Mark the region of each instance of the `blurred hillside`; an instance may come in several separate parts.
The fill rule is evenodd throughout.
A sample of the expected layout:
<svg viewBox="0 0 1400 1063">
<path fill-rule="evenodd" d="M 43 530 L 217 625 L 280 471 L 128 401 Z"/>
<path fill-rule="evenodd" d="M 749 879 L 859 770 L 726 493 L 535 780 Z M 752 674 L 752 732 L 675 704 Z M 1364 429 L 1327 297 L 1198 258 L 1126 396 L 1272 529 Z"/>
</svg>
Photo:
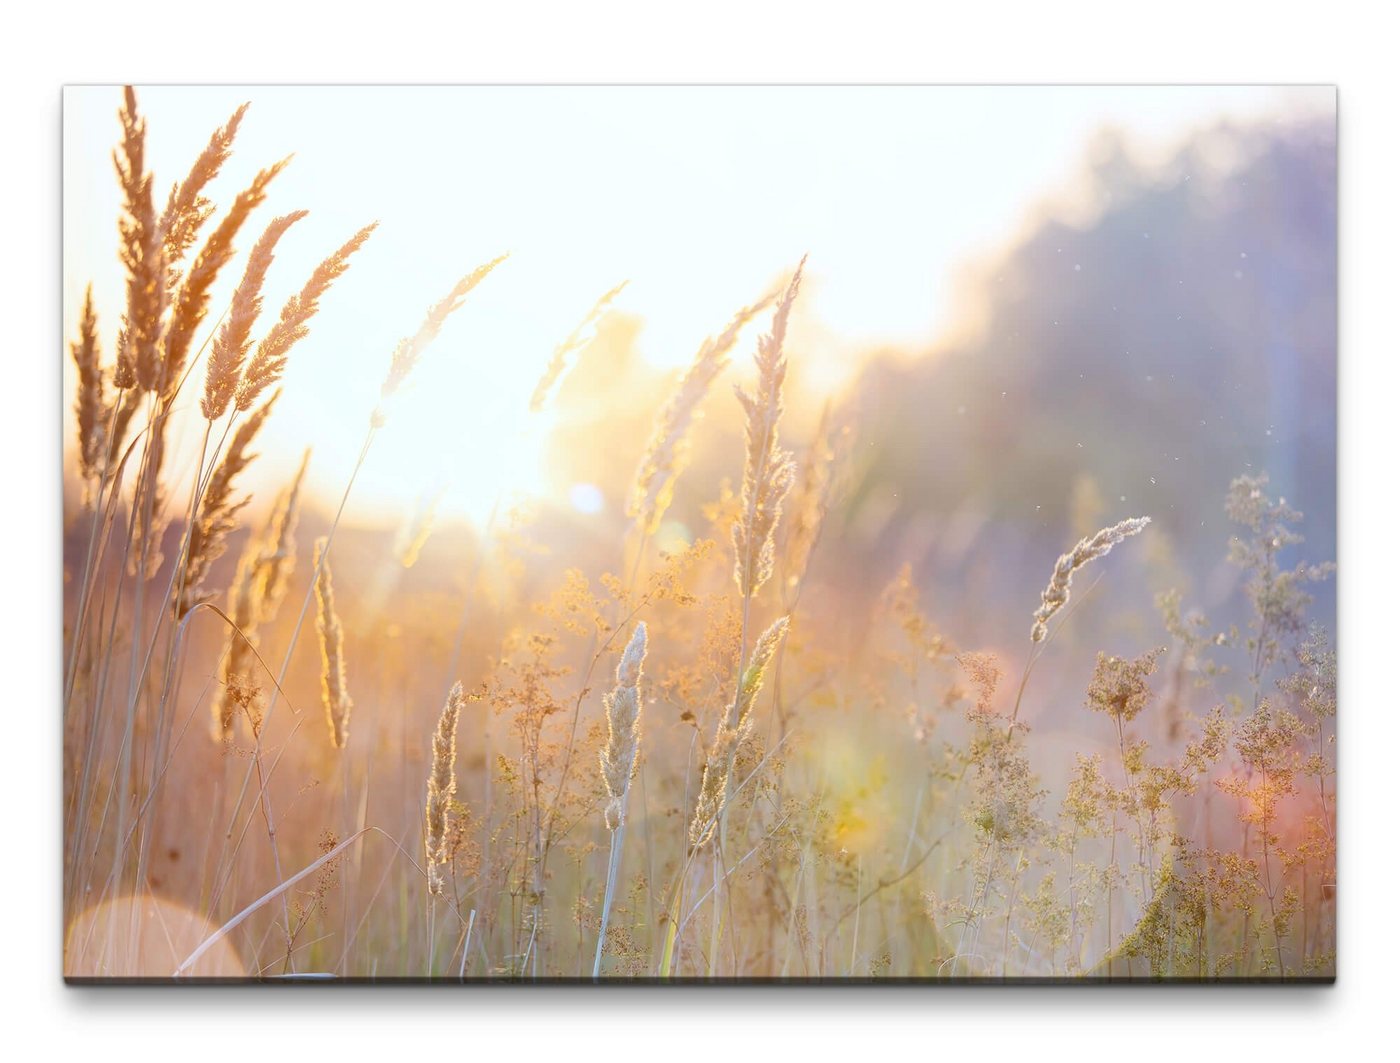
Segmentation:
<svg viewBox="0 0 1400 1063">
<path fill-rule="evenodd" d="M 1163 167 L 1135 165 L 1119 137 L 1105 133 L 1089 153 L 1087 221 L 1041 217 L 1008 252 L 977 270 L 966 285 L 978 325 L 918 358 L 881 358 L 866 371 L 853 401 L 861 427 L 861 472 L 843 516 L 846 547 L 874 558 L 909 559 L 941 600 L 939 613 L 954 612 L 987 640 L 1007 635 L 987 625 L 1009 608 L 1028 613 L 1057 553 L 1084 532 L 1127 516 L 1147 513 L 1156 521 L 1159 558 L 1209 606 L 1235 574 L 1219 567 L 1229 533 L 1222 503 L 1230 480 L 1241 473 L 1267 471 L 1275 489 L 1305 514 L 1303 555 L 1317 560 L 1336 556 L 1336 182 L 1335 129 L 1327 126 L 1213 129 L 1196 135 Z M 1319 616 L 1332 616 L 1331 585 L 1318 590 Z"/>
</svg>

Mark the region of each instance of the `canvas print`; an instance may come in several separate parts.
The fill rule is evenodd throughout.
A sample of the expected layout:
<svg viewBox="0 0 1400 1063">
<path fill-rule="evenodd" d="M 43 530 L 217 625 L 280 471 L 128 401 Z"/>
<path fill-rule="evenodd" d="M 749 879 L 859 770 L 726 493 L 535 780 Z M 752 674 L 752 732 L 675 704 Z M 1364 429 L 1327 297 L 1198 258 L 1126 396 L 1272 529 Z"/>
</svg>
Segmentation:
<svg viewBox="0 0 1400 1063">
<path fill-rule="evenodd" d="M 1137 982 L 1332 981 L 1336 967 L 1338 778 L 1336 651 L 1337 170 L 1335 92 L 1321 87 L 378 87 L 70 86 L 63 105 L 63 966 L 69 982 Z"/>
</svg>

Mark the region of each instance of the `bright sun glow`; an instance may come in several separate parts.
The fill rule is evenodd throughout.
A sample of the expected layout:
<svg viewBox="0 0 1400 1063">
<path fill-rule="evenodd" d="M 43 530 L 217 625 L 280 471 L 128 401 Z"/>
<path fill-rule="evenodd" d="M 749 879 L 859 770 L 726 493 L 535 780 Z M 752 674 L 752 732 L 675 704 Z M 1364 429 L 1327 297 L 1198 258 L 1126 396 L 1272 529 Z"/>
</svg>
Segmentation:
<svg viewBox="0 0 1400 1063">
<path fill-rule="evenodd" d="M 678 367 L 739 307 L 773 285 L 803 252 L 811 252 L 808 287 L 821 318 L 800 320 L 806 378 L 825 392 L 841 387 L 869 350 L 881 344 L 928 345 L 955 315 L 947 279 L 956 264 L 1007 239 L 1033 199 L 1072 175 L 1086 136 L 1101 125 L 1129 124 L 1142 151 L 1159 150 L 1205 119 L 1330 106 L 1330 93 L 1240 88 L 783 89 L 317 88 L 155 88 L 143 89 L 152 171 L 171 183 L 208 138 L 214 120 L 251 100 L 234 159 L 210 190 L 216 202 L 226 201 L 261 163 L 296 153 L 273 187 L 266 213 L 313 207 L 282 243 L 268 279 L 264 313 L 270 315 L 323 256 L 370 219 L 382 225 L 330 296 L 286 371 L 286 395 L 264 434 L 268 458 L 249 471 L 248 484 L 265 491 L 285 479 L 293 455 L 315 440 L 313 492 L 332 504 L 352 465 L 391 350 L 459 275 L 505 251 L 512 256 L 447 325 L 375 446 L 347 510 L 352 519 L 380 521 L 383 508 L 402 509 L 434 484 L 446 484 L 442 510 L 484 520 L 503 490 L 568 493 L 569 484 L 551 486 L 544 455 L 554 414 L 527 415 L 527 399 L 550 353 L 602 292 L 630 278 L 615 307 L 642 320 L 637 351 L 653 367 Z M 103 321 L 118 321 L 123 291 L 114 262 L 119 199 L 109 155 L 117 131 L 115 94 L 109 88 L 69 88 L 65 100 L 65 326 L 71 335 L 88 277 Z M 226 305 L 238 272 L 227 269 L 213 295 L 216 309 Z"/>
</svg>

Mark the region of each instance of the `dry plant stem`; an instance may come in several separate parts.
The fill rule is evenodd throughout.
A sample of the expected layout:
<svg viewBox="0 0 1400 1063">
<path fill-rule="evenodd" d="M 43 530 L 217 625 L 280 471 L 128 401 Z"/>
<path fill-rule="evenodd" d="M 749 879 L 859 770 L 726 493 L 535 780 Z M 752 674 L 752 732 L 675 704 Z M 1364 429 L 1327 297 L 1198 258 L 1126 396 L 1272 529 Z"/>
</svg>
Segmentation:
<svg viewBox="0 0 1400 1063">
<path fill-rule="evenodd" d="M 603 902 L 592 976 L 595 982 L 600 978 L 610 914 L 614 898 L 615 889 L 624 846 L 626 824 L 625 819 L 616 830 L 610 832 L 609 857 Z"/>
<path fill-rule="evenodd" d="M 1275 889 L 1272 882 L 1269 841 L 1269 825 L 1266 821 L 1261 830 L 1264 878 L 1264 891 L 1269 904 L 1271 920 L 1270 927 L 1273 932 L 1277 967 L 1277 976 L 1280 980 L 1285 977 L 1281 937 L 1278 930 L 1278 919 L 1275 898 Z M 1268 788 L 1270 784 L 1267 772 L 1263 772 L 1264 788 Z"/>
<path fill-rule="evenodd" d="M 1077 609 L 1088 599 L 1104 576 L 1100 573 L 1086 592 L 1070 603 L 1060 621 L 1041 639 L 1032 646 L 1018 688 L 1006 734 L 1007 740 L 1011 739 L 1024 694 L 1034 667 L 1055 637 L 1069 621 Z M 970 929 L 973 934 L 970 951 L 975 955 L 981 928 L 981 918 L 979 913 L 989 894 L 995 878 L 995 866 L 1000 853 L 999 844 L 989 842 L 983 849 L 984 854 L 990 851 L 991 855 L 987 870 L 988 877 L 963 925 L 955 959 L 965 955 L 964 947 Z M 1008 895 L 1008 926 L 1013 898 Z"/>
<path fill-rule="evenodd" d="M 555 841 L 555 826 L 564 788 L 569 778 L 577 736 L 577 729 L 583 702 L 588 692 L 592 674 L 598 664 L 611 647 L 619 632 L 623 631 L 636 617 L 644 606 L 643 602 L 632 609 L 612 630 L 604 641 L 594 649 L 590 646 L 589 662 L 579 685 L 571 718 L 570 732 L 560 772 L 560 777 L 543 824 L 543 838 L 539 851 L 541 855 L 537 863 L 542 877 Z M 596 632 L 593 637 L 596 645 Z"/>
<path fill-rule="evenodd" d="M 698 912 L 704 901 L 714 892 L 714 887 L 702 895 L 683 921 L 678 914 L 683 908 L 684 888 L 699 851 L 691 848 L 676 878 L 675 903 L 672 907 L 673 914 L 672 918 L 675 929 L 674 940 L 679 941 L 691 916 Z M 750 774 L 732 788 L 732 796 L 737 796 L 753 780 L 757 777 L 772 758 L 776 756 L 788 736 L 784 736 L 783 740 L 763 757 Z M 670 977 L 672 951 L 668 949 L 663 954 L 659 975 L 663 978 Z M 728 873 L 720 880 L 721 884 Z M 683 825 L 682 830 L 688 829 Z"/>
<path fill-rule="evenodd" d="M 731 875 L 736 872 L 754 856 L 762 847 L 763 842 L 774 836 L 777 832 L 791 817 L 785 813 L 768 831 L 760 842 L 751 847 L 735 864 L 732 868 L 726 870 L 726 875 Z M 713 893 L 716 887 L 712 885 L 711 888 L 697 898 L 680 924 L 683 931 L 691 919 L 703 906 Z"/>
<path fill-rule="evenodd" d="M 1001 975 L 1004 980 L 1008 974 L 1008 954 L 1015 895 L 1019 891 L 1022 874 L 1021 861 L 1024 854 L 1024 848 L 1018 851 L 1016 859 L 1013 864 L 1017 872 L 1015 883 L 1013 884 L 1007 899 L 1007 911 L 1004 925 L 1003 942 L 1002 967 Z"/>
<path fill-rule="evenodd" d="M 383 835 L 423 875 L 423 870 L 394 838 L 377 826 L 370 826 L 362 829 L 289 878 L 284 880 L 239 912 L 207 938 L 180 963 L 172 973 L 172 978 L 180 978 L 210 949 L 245 921 L 250 916 L 273 900 L 283 896 L 293 885 L 319 870 L 346 849 L 371 832 Z"/>
<path fill-rule="evenodd" d="M 227 427 L 206 474 L 204 464 L 213 425 L 206 421 L 194 480 L 192 484 L 186 526 L 172 576 L 175 603 L 182 600 L 185 576 L 188 570 L 188 556 L 193 528 L 203 496 L 228 431 Z M 152 772 L 158 769 L 164 751 L 166 731 L 166 717 L 173 695 L 178 694 L 178 683 L 175 683 L 174 670 L 183 628 L 182 624 L 172 633 L 162 673 L 161 692 L 155 727 L 155 753 L 152 759 Z M 136 881 L 138 885 L 145 882 L 151 842 L 151 832 L 144 831 L 138 852 Z M 155 781 L 153 777 L 147 784 L 148 793 L 154 788 Z M 167 604 L 171 601 L 171 594 L 168 588 L 165 600 Z M 162 613 L 158 626 L 164 618 Z"/>
<path fill-rule="evenodd" d="M 164 446 L 165 422 L 184 381 L 207 347 L 207 339 L 185 369 L 185 374 L 167 398 L 152 393 L 146 433 L 147 441 L 133 494 L 133 515 L 139 504 L 143 514 L 139 526 L 143 528 L 140 556 L 135 577 L 131 651 L 126 722 L 113 790 L 120 786 L 115 837 L 119 840 L 127 835 L 124 828 L 129 798 L 140 799 L 132 789 L 134 782 L 132 759 L 135 740 L 135 710 L 156 650 L 164 617 L 164 609 L 158 612 L 140 668 L 135 667 L 143 637 L 141 613 L 149 578 L 149 560 L 153 537 L 155 515 L 153 507 L 158 488 L 159 467 L 152 467 L 152 454 Z M 115 854 L 114 876 L 119 886 L 125 873 L 127 850 L 123 845 Z M 143 889 L 143 871 L 138 862 L 138 876 L 134 885 L 137 890 Z M 174 584 L 181 563 L 178 559 L 170 583 Z M 169 679 L 168 668 L 161 694 L 164 699 Z M 171 587 L 167 586 L 163 601 L 169 601 Z M 157 740 L 159 745 L 161 726 L 157 721 Z M 195 485 L 198 489 L 200 476 L 197 468 Z M 153 762 L 159 762 L 159 748 Z"/>
<path fill-rule="evenodd" d="M 72 640 L 68 675 L 65 686 L 65 719 L 71 718 L 73 691 L 83 651 L 83 643 L 94 590 L 101 572 L 107 544 L 116 523 L 116 507 L 124 462 L 112 471 L 113 448 L 110 444 L 94 502 L 94 528 L 88 547 L 88 553 Z M 74 744 L 86 748 L 74 801 L 70 801 L 65 824 L 65 838 L 68 842 L 65 857 L 65 881 L 70 906 L 78 886 L 81 855 L 89 824 L 89 817 L 77 817 L 78 810 L 87 809 L 97 761 L 96 744 L 102 731 L 100 712 L 84 713 L 83 733 Z M 110 653 L 91 656 L 94 710 L 102 704 Z M 127 393 L 122 390 L 113 406 L 113 420 Z M 115 608 L 112 627 L 104 644 L 110 648 L 115 632 Z M 110 482 L 112 491 L 104 503 L 101 495 Z M 117 604 L 120 604 L 121 570 L 118 574 Z M 101 631 L 104 610 L 97 617 L 96 624 Z M 76 817 L 75 831 L 66 825 Z"/>
<path fill-rule="evenodd" d="M 999 841 L 990 837 L 983 846 L 981 859 L 987 859 L 987 868 L 986 879 L 966 917 L 960 934 L 958 947 L 954 957 L 954 963 L 958 958 L 969 959 L 978 955 L 977 950 L 982 922 L 980 912 L 988 897 L 995 878 L 995 868 L 1000 852 Z M 973 935 L 969 946 L 967 939 L 969 933 Z"/>
<path fill-rule="evenodd" d="M 122 844 L 128 846 L 135 832 L 145 815 L 152 807 L 161 782 L 173 763 L 174 749 L 158 768 L 151 785 L 128 833 Z M 176 654 L 178 655 L 189 626 L 199 609 L 204 609 L 214 613 L 237 633 L 237 628 L 232 619 L 220 609 L 207 601 L 196 606 L 178 625 L 176 637 Z M 266 665 L 258 654 L 256 648 L 250 647 L 250 651 L 266 671 Z M 202 705 L 204 698 L 203 693 L 194 705 L 196 710 Z M 186 721 L 181 733 L 188 728 L 192 715 Z M 206 684 L 205 693 L 209 690 Z"/>
<path fill-rule="evenodd" d="M 120 563 L 117 568 L 115 598 L 101 653 L 96 662 L 97 674 L 96 691 L 93 701 L 93 714 L 99 717 L 99 721 L 91 729 L 88 759 L 84 766 L 83 788 L 85 792 L 90 788 L 96 764 L 95 748 L 101 732 L 101 721 L 106 715 L 102 710 L 105 704 L 108 684 L 112 674 L 117 625 L 125 582 L 126 566 Z M 108 786 L 101 813 L 95 828 L 95 839 L 88 860 L 89 865 L 95 864 L 116 792 L 114 767 L 113 784 Z M 85 816 L 82 821 L 79 836 L 74 843 L 75 861 L 81 861 L 91 818 Z M 135 519 L 134 508 L 128 512 L 127 535 L 129 542 Z M 91 873 L 90 867 L 87 875 L 75 874 L 74 889 L 81 882 L 85 884 Z M 120 725 L 120 718 L 113 714 L 110 726 Z M 87 808 L 85 800 L 79 807 Z"/>
<path fill-rule="evenodd" d="M 1140 881 L 1142 892 L 1142 902 L 1145 906 L 1150 901 L 1150 891 L 1149 880 L 1151 875 L 1150 856 L 1146 849 L 1147 843 L 1145 828 L 1142 821 L 1136 798 L 1133 795 L 1133 812 L 1137 833 L 1137 848 L 1140 867 Z M 1126 741 L 1121 717 L 1114 717 L 1120 754 L 1120 765 L 1123 773 L 1125 792 L 1131 795 L 1133 785 L 1128 770 L 1126 755 Z"/>
<path fill-rule="evenodd" d="M 265 710 L 258 738 L 255 745 L 261 747 L 261 734 L 265 733 L 279 699 L 279 695 L 284 686 L 298 639 L 315 592 L 315 584 L 320 575 L 321 567 L 329 557 L 334 537 L 356 478 L 363 464 L 377 430 L 376 426 L 371 426 L 367 434 L 327 535 L 326 543 L 319 562 L 315 567 L 290 638 L 288 647 L 275 681 L 274 691 Z M 246 774 L 235 805 L 235 816 L 241 806 L 251 779 L 252 771 L 251 765 Z"/>
<path fill-rule="evenodd" d="M 726 763 L 723 776 L 725 783 L 718 810 L 718 822 L 713 840 L 712 869 L 715 897 L 711 933 L 711 945 L 708 961 L 708 975 L 714 978 L 720 942 L 722 919 L 720 904 L 725 895 L 720 892 L 721 885 L 727 881 L 727 875 L 722 875 L 723 848 L 728 831 L 729 783 L 738 744 L 734 742 L 725 753 Z M 743 596 L 739 656 L 733 710 L 726 710 L 728 716 L 737 711 L 742 693 L 752 598 L 752 591 L 746 591 Z M 726 726 L 731 729 L 738 726 L 738 719 L 726 718 Z"/>
<path fill-rule="evenodd" d="M 227 439 L 233 419 L 230 415 L 206 470 L 204 462 L 213 423 L 206 422 L 195 479 L 192 485 L 189 514 L 173 572 L 163 600 L 168 604 L 181 601 L 194 521 Z M 155 730 L 155 751 L 152 760 L 152 773 L 158 771 L 165 750 L 167 713 L 178 694 L 180 684 L 175 673 L 179 646 L 183 639 L 185 626 L 182 621 L 172 632 L 168 644 L 161 685 Z M 145 883 L 152 838 L 151 830 L 142 832 L 137 862 L 137 884 Z M 150 656 L 155 651 L 156 640 L 154 636 L 142 670 L 150 667 Z M 147 785 L 147 793 L 153 793 L 158 781 L 153 776 Z M 157 616 L 157 632 L 164 621 L 164 610 Z M 143 819 L 138 815 L 133 830 Z"/>
<path fill-rule="evenodd" d="M 84 566 L 80 584 L 64 686 L 64 701 L 65 717 L 71 712 L 73 691 L 80 658 L 94 579 L 100 529 L 105 522 L 102 517 L 106 509 L 104 498 L 116 446 L 114 426 L 130 389 L 120 389 L 112 405 L 104 433 L 106 444 L 103 465 L 98 476 L 92 504 L 93 514 L 85 554 Z"/>
<path fill-rule="evenodd" d="M 151 545 L 156 473 L 152 465 L 152 453 L 160 445 L 154 426 L 164 416 L 154 392 L 149 402 L 146 445 L 133 496 L 133 509 L 140 507 L 143 514 L 139 525 L 144 529 L 141 539 L 141 548 L 136 570 L 131 623 L 131 642 L 124 727 L 112 791 L 116 794 L 116 839 L 124 837 L 133 780 L 133 749 L 135 738 L 136 709 L 146 669 L 138 667 L 143 636 L 143 606 L 148 575 L 148 561 Z M 119 890 L 124 879 L 127 856 L 125 849 L 118 849 L 114 856 L 114 876 Z"/>
<path fill-rule="evenodd" d="M 230 837 L 255 771 L 259 777 L 259 798 L 276 872 L 281 878 L 281 862 L 270 801 L 262 775 L 261 760 L 262 742 L 283 689 L 301 630 L 314 595 L 316 582 L 320 577 L 321 568 L 329 557 L 333 540 L 351 491 L 378 429 L 376 425 L 371 424 L 327 535 L 326 544 L 303 599 L 275 685 L 254 742 L 254 754 L 234 802 L 234 809 L 225 838 Z M 290 912 L 284 896 L 282 902 L 285 929 L 290 943 Z"/>
</svg>

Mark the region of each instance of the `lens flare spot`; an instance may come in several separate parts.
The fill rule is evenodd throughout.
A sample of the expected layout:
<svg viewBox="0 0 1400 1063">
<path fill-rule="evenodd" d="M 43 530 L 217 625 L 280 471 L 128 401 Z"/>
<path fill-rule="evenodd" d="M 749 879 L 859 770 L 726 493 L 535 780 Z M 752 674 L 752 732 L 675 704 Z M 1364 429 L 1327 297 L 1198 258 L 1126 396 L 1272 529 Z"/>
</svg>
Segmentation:
<svg viewBox="0 0 1400 1063">
<path fill-rule="evenodd" d="M 168 900 L 151 895 L 120 898 L 88 909 L 72 922 L 65 940 L 64 977 L 69 979 L 110 978 L 165 979 L 218 928 L 203 917 Z M 226 938 L 212 945 L 187 972 L 191 978 L 239 978 L 247 974 L 233 946 Z"/>
</svg>

